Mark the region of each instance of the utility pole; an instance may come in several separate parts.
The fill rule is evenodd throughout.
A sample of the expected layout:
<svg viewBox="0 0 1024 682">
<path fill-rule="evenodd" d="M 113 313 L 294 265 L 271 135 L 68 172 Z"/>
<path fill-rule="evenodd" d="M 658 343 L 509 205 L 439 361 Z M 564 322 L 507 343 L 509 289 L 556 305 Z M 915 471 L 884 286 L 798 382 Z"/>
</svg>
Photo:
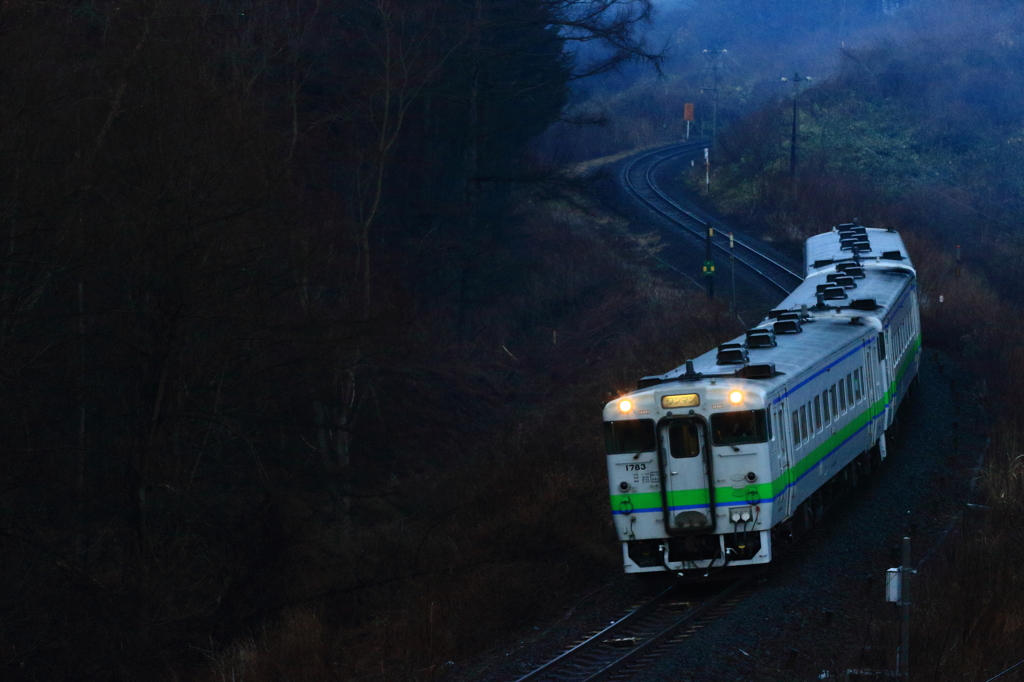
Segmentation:
<svg viewBox="0 0 1024 682">
<path fill-rule="evenodd" d="M 900 644 L 897 649 L 896 664 L 896 676 L 906 680 L 909 676 L 910 608 L 911 604 L 910 585 L 910 575 L 916 571 L 911 568 L 910 537 L 904 537 L 902 542 L 901 563 L 900 568 L 891 568 L 887 570 L 886 595 L 887 601 L 896 603 L 900 612 Z"/>
<path fill-rule="evenodd" d="M 901 599 L 899 603 L 901 610 L 901 642 L 898 660 L 898 673 L 904 678 L 909 677 L 909 641 L 910 619 L 910 574 L 912 570 L 910 566 L 911 559 L 910 550 L 910 537 L 903 537 L 900 579 Z"/>
<path fill-rule="evenodd" d="M 730 257 L 732 293 L 731 312 L 735 315 L 737 311 L 736 298 L 735 261 L 734 252 L 735 244 L 733 232 L 729 232 Z"/>
<path fill-rule="evenodd" d="M 709 148 L 706 147 L 704 150 L 704 154 L 706 175 L 706 189 L 705 194 L 708 195 L 710 191 L 710 169 L 709 152 Z"/>
<path fill-rule="evenodd" d="M 715 267 L 712 258 L 712 238 L 715 230 L 709 225 L 707 230 L 705 259 L 703 269 L 703 273 L 707 280 L 707 294 L 709 299 L 714 299 L 714 271 Z"/>
<path fill-rule="evenodd" d="M 719 70 L 721 57 L 727 53 L 727 50 L 703 50 L 706 62 L 706 67 L 710 72 L 712 84 L 711 87 L 701 87 L 702 93 L 707 92 L 713 92 L 712 144 L 714 145 L 717 134 L 717 115 Z"/>
<path fill-rule="evenodd" d="M 793 84 L 793 104 L 792 127 L 791 143 L 790 166 L 790 177 L 796 179 L 797 153 L 798 112 L 797 104 L 798 106 L 799 83 L 804 82 L 808 82 L 812 80 L 810 77 L 802 77 L 796 72 L 792 80 Z M 787 82 L 790 80 L 783 76 L 782 82 Z"/>
</svg>

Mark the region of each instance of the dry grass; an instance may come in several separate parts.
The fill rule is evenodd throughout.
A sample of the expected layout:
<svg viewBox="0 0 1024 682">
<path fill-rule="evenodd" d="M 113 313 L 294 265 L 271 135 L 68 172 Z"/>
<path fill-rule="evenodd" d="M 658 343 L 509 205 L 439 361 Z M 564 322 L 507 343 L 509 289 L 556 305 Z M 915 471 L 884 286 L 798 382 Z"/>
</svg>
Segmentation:
<svg viewBox="0 0 1024 682">
<path fill-rule="evenodd" d="M 351 523 L 342 528 L 311 525 L 293 555 L 290 589 L 296 604 L 256 632 L 235 639 L 192 677 L 201 681 L 306 679 L 430 680 L 450 661 L 460 661 L 486 650 L 507 633 L 542 615 L 547 604 L 563 602 L 597 576 L 617 570 L 620 560 L 607 507 L 606 470 L 600 436 L 600 413 L 603 403 L 647 373 L 666 371 L 740 329 L 722 307 L 663 284 L 630 262 L 643 246 L 612 219 L 559 204 L 525 209 L 524 246 L 533 265 L 522 286 L 488 314 L 493 323 L 474 342 L 489 348 L 500 417 L 496 428 L 481 432 L 468 423 L 455 441 L 463 450 L 438 454 L 428 441 L 402 457 L 410 472 L 391 476 L 385 490 L 362 491 Z"/>
</svg>

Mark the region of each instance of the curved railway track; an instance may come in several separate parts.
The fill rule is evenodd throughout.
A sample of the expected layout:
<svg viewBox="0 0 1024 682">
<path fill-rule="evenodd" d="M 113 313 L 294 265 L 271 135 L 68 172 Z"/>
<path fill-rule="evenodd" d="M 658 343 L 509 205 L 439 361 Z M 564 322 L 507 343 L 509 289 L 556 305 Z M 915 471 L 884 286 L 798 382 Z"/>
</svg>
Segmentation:
<svg viewBox="0 0 1024 682">
<path fill-rule="evenodd" d="M 677 228 L 699 240 L 701 247 L 705 241 L 709 224 L 674 201 L 655 184 L 652 174 L 656 167 L 669 159 L 704 148 L 706 142 L 690 142 L 659 149 L 637 157 L 625 166 L 622 176 L 624 184 L 637 199 L 652 210 L 670 220 Z M 788 294 L 803 280 L 802 276 L 781 262 L 763 253 L 756 244 L 738 236 L 735 240 L 736 248 L 735 260 L 776 289 Z M 712 248 L 728 257 L 730 248 L 720 239 L 712 241 Z"/>
<path fill-rule="evenodd" d="M 634 671 L 659 655 L 661 647 L 675 644 L 687 638 L 724 615 L 753 589 L 752 575 L 719 587 L 676 584 L 607 627 L 521 678 L 516 682 L 593 682 L 610 679 L 628 679 Z"/>
<path fill-rule="evenodd" d="M 680 583 L 672 586 L 625 616 L 524 676 L 516 682 L 596 682 L 600 680 L 628 679 L 633 671 L 659 656 L 663 648 L 684 640 L 727 613 L 753 590 L 752 576 L 748 576 L 718 587 Z M 623 171 L 623 183 L 637 199 L 654 211 L 670 220 L 678 229 L 692 236 L 696 246 L 703 248 L 709 224 L 672 200 L 655 184 L 652 173 L 658 165 L 668 160 L 703 148 L 703 142 L 676 145 L 646 153 L 631 161 Z M 735 260 L 771 286 L 787 294 L 804 279 L 783 263 L 762 252 L 754 243 L 737 238 Z M 726 244 L 713 242 L 713 249 L 728 256 L 730 251 Z M 699 284 L 696 280 L 671 263 L 664 263 Z"/>
</svg>

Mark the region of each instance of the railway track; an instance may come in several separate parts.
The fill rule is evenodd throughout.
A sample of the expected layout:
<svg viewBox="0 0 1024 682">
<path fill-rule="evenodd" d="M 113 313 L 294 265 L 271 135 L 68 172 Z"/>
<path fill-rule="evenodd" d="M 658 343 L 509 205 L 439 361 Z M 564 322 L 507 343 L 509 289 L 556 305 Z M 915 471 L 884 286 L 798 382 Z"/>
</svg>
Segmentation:
<svg viewBox="0 0 1024 682">
<path fill-rule="evenodd" d="M 752 575 L 721 586 L 676 584 L 607 627 L 521 678 L 516 682 L 595 682 L 599 680 L 629 679 L 636 670 L 660 655 L 660 649 L 683 641 L 727 613 L 753 590 Z"/>
<path fill-rule="evenodd" d="M 656 150 L 640 156 L 630 162 L 623 170 L 623 183 L 638 200 L 652 210 L 668 219 L 680 230 L 699 240 L 694 246 L 702 246 L 705 242 L 709 224 L 690 211 L 676 203 L 655 184 L 652 174 L 658 165 L 675 157 L 703 149 L 706 142 L 690 142 Z M 780 261 L 762 252 L 756 243 L 742 237 L 735 237 L 735 258 L 737 262 L 751 271 L 773 287 L 788 295 L 803 279 L 801 275 Z M 730 251 L 726 240 L 719 238 L 712 241 L 713 251 L 728 256 Z"/>
</svg>

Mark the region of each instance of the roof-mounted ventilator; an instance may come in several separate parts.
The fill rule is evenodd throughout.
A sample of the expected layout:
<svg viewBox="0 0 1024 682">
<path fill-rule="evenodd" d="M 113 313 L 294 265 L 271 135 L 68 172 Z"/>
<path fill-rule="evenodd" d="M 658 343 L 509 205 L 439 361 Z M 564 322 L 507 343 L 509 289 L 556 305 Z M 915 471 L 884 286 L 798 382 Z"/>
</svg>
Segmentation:
<svg viewBox="0 0 1024 682">
<path fill-rule="evenodd" d="M 847 295 L 845 291 L 842 287 L 834 285 L 818 285 L 823 287 L 820 291 L 824 300 L 839 300 L 846 299 Z"/>
<path fill-rule="evenodd" d="M 903 254 L 899 251 L 886 251 L 881 254 L 881 259 L 900 261 L 904 260 Z"/>
<path fill-rule="evenodd" d="M 856 288 L 856 283 L 853 277 L 844 273 L 833 273 L 826 276 L 826 281 L 830 284 L 848 289 Z M 818 285 L 820 287 L 825 285 Z"/>
<path fill-rule="evenodd" d="M 836 270 L 856 279 L 863 279 L 865 276 L 863 269 L 858 263 L 845 262 L 847 263 L 840 263 L 836 265 Z"/>
<path fill-rule="evenodd" d="M 774 363 L 762 363 L 758 364 L 749 364 L 737 370 L 735 374 L 738 378 L 753 379 L 768 379 L 773 378 L 777 374 Z"/>
<path fill-rule="evenodd" d="M 666 380 L 659 376 L 647 376 L 636 381 L 636 390 L 639 390 L 662 383 Z"/>
<path fill-rule="evenodd" d="M 856 310 L 869 311 L 873 311 L 879 308 L 875 299 L 871 298 L 869 299 L 855 299 L 850 304 L 850 308 Z"/>
<path fill-rule="evenodd" d="M 777 345 L 774 332 L 768 329 L 762 328 L 757 328 L 746 331 L 746 345 L 748 349 L 759 348 L 766 348 L 773 347 Z"/>
<path fill-rule="evenodd" d="M 727 364 L 746 364 L 748 361 L 748 355 L 747 350 L 742 344 L 736 343 L 727 343 L 719 345 L 716 357 L 716 364 L 722 365 Z"/>
<path fill-rule="evenodd" d="M 776 335 L 783 334 L 787 334 L 802 333 L 802 328 L 800 322 L 797 320 L 788 319 L 778 321 L 773 324 L 773 330 Z"/>
<path fill-rule="evenodd" d="M 853 277 L 844 276 L 836 280 L 831 281 L 825 284 L 820 284 L 816 286 L 816 294 L 825 294 L 825 300 L 831 300 L 834 298 L 846 298 L 845 293 L 841 296 L 837 296 L 835 289 L 844 290 L 843 281 L 848 282 L 851 286 L 848 288 L 855 288 Z M 828 294 L 832 293 L 832 298 Z"/>
</svg>

